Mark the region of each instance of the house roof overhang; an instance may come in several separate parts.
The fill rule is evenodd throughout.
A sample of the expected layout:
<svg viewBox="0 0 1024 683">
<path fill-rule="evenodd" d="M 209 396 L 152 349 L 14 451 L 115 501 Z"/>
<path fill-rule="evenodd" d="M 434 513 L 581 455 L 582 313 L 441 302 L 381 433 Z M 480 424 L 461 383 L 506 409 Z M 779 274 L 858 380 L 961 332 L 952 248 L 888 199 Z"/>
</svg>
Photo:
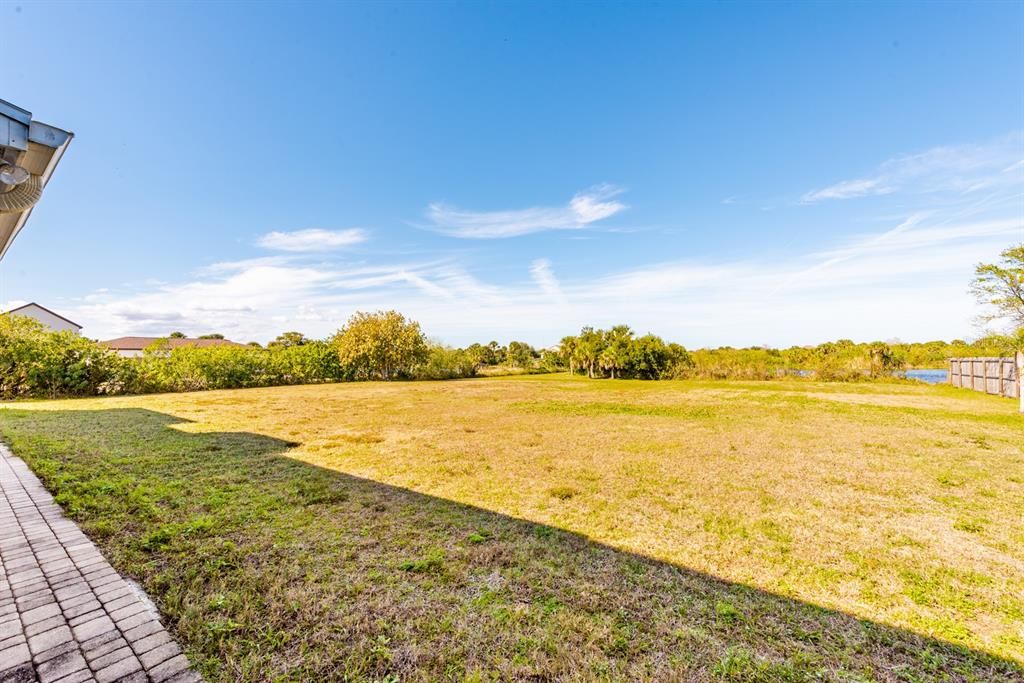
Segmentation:
<svg viewBox="0 0 1024 683">
<path fill-rule="evenodd" d="M 30 112 L 0 99 L 0 159 L 25 168 L 30 174 L 38 176 L 44 190 L 73 136 L 70 132 L 33 120 Z M 26 223 L 32 211 L 31 207 L 26 210 L 0 214 L 0 260 L 5 255 L 12 242 Z M 12 188 L 0 184 L 0 193 Z"/>
</svg>

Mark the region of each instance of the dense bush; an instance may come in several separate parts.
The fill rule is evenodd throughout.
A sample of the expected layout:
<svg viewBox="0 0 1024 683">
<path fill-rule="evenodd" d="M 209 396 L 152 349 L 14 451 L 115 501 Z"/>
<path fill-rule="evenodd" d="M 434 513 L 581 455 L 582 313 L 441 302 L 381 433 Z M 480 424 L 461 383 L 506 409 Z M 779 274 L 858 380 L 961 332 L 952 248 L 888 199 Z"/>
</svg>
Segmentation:
<svg viewBox="0 0 1024 683">
<path fill-rule="evenodd" d="M 432 380 L 465 378 L 476 376 L 478 365 L 474 356 L 466 350 L 439 345 L 433 345 L 429 349 L 426 361 L 416 368 L 413 376 L 417 379 Z"/>
<path fill-rule="evenodd" d="M 45 397 L 49 398 L 72 395 L 91 395 L 123 391 L 128 368 L 125 360 L 107 351 L 91 341 L 69 332 L 48 332 L 38 321 L 22 316 L 0 316 L 0 398 Z"/>
<path fill-rule="evenodd" d="M 897 375 L 907 366 L 903 354 L 889 345 L 879 342 L 860 345 L 846 339 L 822 344 L 816 347 L 793 347 L 786 349 L 763 348 L 759 347 L 740 349 L 728 347 L 691 351 L 692 365 L 678 369 L 674 376 L 713 379 L 736 379 L 759 380 L 798 376 L 807 376 L 829 381 L 848 381 Z"/>
<path fill-rule="evenodd" d="M 734 349 L 726 347 L 719 349 L 702 349 L 689 352 L 689 363 L 678 365 L 672 369 L 672 378 L 738 379 L 756 380 L 761 379 L 773 379 L 790 374 L 786 360 L 778 350 L 770 349 Z"/>
<path fill-rule="evenodd" d="M 297 346 L 246 347 L 228 346 L 197 347 L 185 346 L 169 350 L 159 343 L 146 350 L 143 358 L 134 361 L 134 374 L 127 380 L 125 392 L 136 393 L 241 388 L 336 381 L 346 378 L 337 354 L 330 344 L 320 341 L 309 341 Z"/>
</svg>

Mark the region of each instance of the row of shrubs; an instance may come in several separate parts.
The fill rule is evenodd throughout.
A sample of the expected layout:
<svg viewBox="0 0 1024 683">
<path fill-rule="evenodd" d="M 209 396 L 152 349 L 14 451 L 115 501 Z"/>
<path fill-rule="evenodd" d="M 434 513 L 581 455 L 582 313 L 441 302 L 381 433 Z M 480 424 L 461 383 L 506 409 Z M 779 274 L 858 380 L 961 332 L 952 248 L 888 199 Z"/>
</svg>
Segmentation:
<svg viewBox="0 0 1024 683">
<path fill-rule="evenodd" d="M 788 377 L 806 377 L 828 381 L 856 381 L 865 379 L 898 377 L 908 368 L 945 368 L 950 357 L 1012 355 L 1017 349 L 1024 348 L 1024 328 L 1008 335 L 990 335 L 970 343 L 960 340 L 948 343 L 943 341 L 920 343 L 882 342 L 856 343 L 850 340 L 840 340 L 813 346 L 798 346 L 782 349 L 763 347 L 740 348 L 724 347 L 689 351 L 677 344 L 667 343 L 653 335 L 636 336 L 628 326 L 621 325 L 605 330 L 586 327 L 578 335 L 563 337 L 556 358 L 568 371 L 593 377 L 623 377 L 643 379 L 735 379 L 764 380 Z"/>
<path fill-rule="evenodd" d="M 907 368 L 907 362 L 890 345 L 882 343 L 857 344 L 840 342 L 831 342 L 814 347 L 795 347 L 787 349 L 761 348 L 735 349 L 731 348 L 705 349 L 691 352 L 688 366 L 678 368 L 675 377 L 682 378 L 763 380 L 787 377 L 808 377 L 828 381 L 850 381 L 898 376 Z"/>
<path fill-rule="evenodd" d="M 873 378 L 900 377 L 908 368 L 947 368 L 949 357 L 1011 356 L 1024 346 L 1024 328 L 1009 335 L 990 335 L 969 343 L 961 340 L 951 342 L 937 341 L 921 343 L 885 342 L 856 343 L 850 340 L 840 340 L 809 347 L 797 346 L 784 349 L 764 348 L 729 348 L 703 349 L 689 352 L 687 362 L 676 367 L 673 377 L 680 378 L 733 379 L 770 379 L 782 377 L 804 376 L 827 381 L 851 381 Z"/>
<path fill-rule="evenodd" d="M 655 335 L 636 336 L 628 326 L 620 325 L 607 330 L 584 328 L 580 334 L 561 339 L 559 356 L 571 372 L 579 372 L 590 377 L 624 377 L 644 379 L 771 379 L 790 376 L 811 376 L 826 380 L 848 380 L 877 377 L 889 377 L 907 367 L 905 356 L 892 346 L 881 342 L 859 344 L 846 340 L 831 342 L 814 347 L 794 347 L 787 349 L 755 348 L 739 349 L 728 347 L 690 351 L 677 344 L 667 343 Z"/>
<path fill-rule="evenodd" d="M 273 343 L 265 347 L 257 345 L 182 346 L 171 349 L 157 343 L 138 358 L 124 358 L 96 342 L 69 332 L 50 332 L 36 321 L 23 316 L 0 316 L 0 399 L 43 398 L 244 388 L 368 379 L 377 376 L 361 357 L 343 364 L 338 339 L 322 340 L 299 339 L 291 343 Z M 408 365 L 410 369 L 397 374 L 398 379 L 445 379 L 474 376 L 477 367 L 465 351 L 424 342 Z"/>
</svg>

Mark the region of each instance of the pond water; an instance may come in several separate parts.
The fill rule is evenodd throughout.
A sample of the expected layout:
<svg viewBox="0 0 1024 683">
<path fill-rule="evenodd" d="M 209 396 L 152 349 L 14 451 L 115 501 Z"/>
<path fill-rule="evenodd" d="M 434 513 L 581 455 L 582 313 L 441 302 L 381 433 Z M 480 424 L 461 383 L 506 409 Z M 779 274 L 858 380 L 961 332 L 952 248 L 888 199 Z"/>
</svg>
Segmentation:
<svg viewBox="0 0 1024 683">
<path fill-rule="evenodd" d="M 907 379 L 914 379 L 931 384 L 938 384 L 947 382 L 948 378 L 948 371 L 944 369 L 912 369 L 905 372 Z"/>
</svg>

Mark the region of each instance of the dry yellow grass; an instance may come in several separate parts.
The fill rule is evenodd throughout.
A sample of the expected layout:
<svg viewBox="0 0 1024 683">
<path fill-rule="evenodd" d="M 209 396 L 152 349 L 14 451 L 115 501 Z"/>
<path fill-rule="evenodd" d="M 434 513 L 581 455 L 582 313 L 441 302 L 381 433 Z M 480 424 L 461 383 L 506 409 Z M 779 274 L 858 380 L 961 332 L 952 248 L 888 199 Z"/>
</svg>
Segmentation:
<svg viewBox="0 0 1024 683">
<path fill-rule="evenodd" d="M 562 592 L 552 604 L 552 621 L 526 629 L 527 646 L 495 635 L 474 641 L 483 651 L 452 650 L 449 659 L 437 657 L 493 607 L 478 600 L 491 593 L 504 610 L 545 610 L 535 594 L 520 608 L 514 583 L 543 584 L 539 573 L 563 571 L 580 547 L 575 540 L 544 561 L 506 517 L 576 534 L 594 548 L 612 548 L 656 561 L 651 578 L 622 589 L 637 600 L 675 600 L 674 616 L 634 604 L 634 619 L 652 622 L 643 648 L 630 638 L 621 654 L 602 646 L 576 678 L 749 677 L 745 680 L 859 679 L 922 680 L 940 669 L 956 680 L 1015 677 L 1024 658 L 1024 423 L 1010 401 L 948 388 L 909 384 L 830 385 L 799 381 L 762 383 L 589 381 L 561 376 L 530 376 L 440 383 L 348 384 L 23 404 L 0 413 L 0 429 L 72 507 L 92 490 L 80 483 L 112 477 L 115 462 L 134 477 L 133 454 L 147 449 L 171 457 L 164 432 L 196 436 L 206 455 L 180 450 L 184 473 L 192 458 L 215 458 L 223 448 L 241 456 L 220 488 L 253 486 L 263 469 L 244 472 L 245 442 L 223 444 L 224 434 L 244 433 L 274 440 L 273 459 L 286 457 L 347 478 L 325 481 L 345 497 L 315 500 L 324 510 L 259 517 L 252 529 L 227 533 L 234 547 L 257 553 L 278 542 L 292 564 L 299 546 L 307 563 L 351 561 L 386 621 L 410 619 L 406 630 L 380 626 L 383 660 L 325 657 L 323 667 L 302 669 L 290 644 L 258 652 L 178 626 L 212 677 L 252 679 L 312 671 L 341 679 L 430 672 L 443 677 L 569 677 L 573 660 L 558 644 L 596 642 L 611 636 L 606 616 L 624 608 L 613 599 Z M 170 591 L 159 580 L 168 565 L 199 572 L 186 561 L 193 544 L 211 543 L 222 522 L 214 509 L 155 495 L 155 513 L 131 516 L 130 505 L 105 509 L 115 528 L 98 527 L 102 543 L 159 595 Z M 735 632 L 773 594 L 785 598 L 777 604 L 821 606 L 842 618 L 832 624 L 846 645 L 833 644 L 828 635 L 802 642 L 797 624 L 779 611 L 779 644 Z M 958 660 L 946 651 L 934 662 L 885 651 L 857 654 L 844 614 L 892 628 L 889 639 L 910 638 L 923 651 L 946 642 L 1005 660 Z M 344 504 L 362 480 L 422 495 L 361 526 Z M 255 568 L 277 600 L 336 600 L 346 581 L 317 579 L 315 588 L 280 584 L 279 569 Z M 757 590 L 726 594 L 689 585 L 689 598 L 678 595 L 672 567 Z M 173 592 L 162 603 L 173 617 L 211 616 L 195 607 L 219 593 L 205 582 L 198 597 Z M 373 616 L 339 641 L 313 639 L 303 647 L 373 649 Z M 603 553 L 590 578 L 599 593 L 624 579 Z M 275 622 L 281 604 L 238 610 L 233 622 L 244 631 L 255 618 Z M 90 499 L 75 511 L 90 530 L 107 504 Z M 137 538 L 174 523 L 171 541 L 140 549 Z M 214 518 L 201 533 L 181 534 L 181 524 L 204 514 Z M 427 618 L 455 620 L 444 638 L 423 628 Z M 442 590 L 469 591 L 454 603 L 433 594 Z M 502 669 L 493 657 L 518 654 L 521 660 Z M 331 608 L 320 605 L 315 619 L 332 624 Z M 456 515 L 435 500 L 471 506 Z M 354 546 L 383 556 L 353 559 Z M 704 590 L 711 612 L 692 606 Z M 156 412 L 160 431 L 140 426 Z M 680 659 L 674 652 L 688 646 L 698 654 Z M 452 610 L 450 614 L 423 614 L 423 608 Z M 219 486 L 206 481 L 203 497 Z"/>
</svg>

